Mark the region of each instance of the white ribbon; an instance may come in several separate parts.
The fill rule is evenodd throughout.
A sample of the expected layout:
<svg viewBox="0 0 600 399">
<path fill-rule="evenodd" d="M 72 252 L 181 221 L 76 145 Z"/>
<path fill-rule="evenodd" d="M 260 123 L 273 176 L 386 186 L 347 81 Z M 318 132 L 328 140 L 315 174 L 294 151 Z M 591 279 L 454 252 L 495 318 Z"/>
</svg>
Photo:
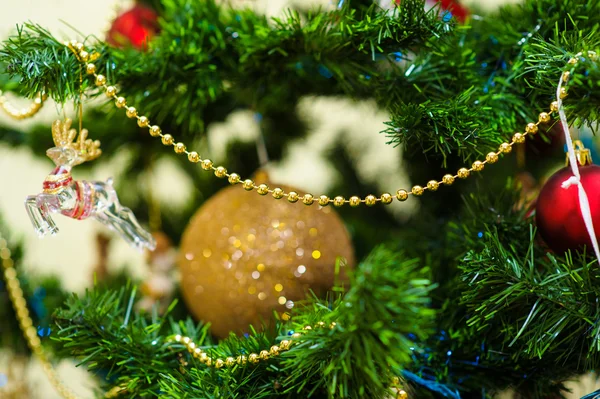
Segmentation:
<svg viewBox="0 0 600 399">
<path fill-rule="evenodd" d="M 594 227 L 588 198 L 581 182 L 579 168 L 565 113 L 560 95 L 563 82 L 563 73 L 561 75 L 556 93 L 556 98 L 558 106 L 558 111 L 567 146 L 570 166 L 573 174 L 569 179 L 562 183 L 562 188 L 566 189 L 573 185 L 577 185 L 578 189 L 579 205 L 581 213 L 597 259 L 600 263 L 600 250 Z"/>
</svg>

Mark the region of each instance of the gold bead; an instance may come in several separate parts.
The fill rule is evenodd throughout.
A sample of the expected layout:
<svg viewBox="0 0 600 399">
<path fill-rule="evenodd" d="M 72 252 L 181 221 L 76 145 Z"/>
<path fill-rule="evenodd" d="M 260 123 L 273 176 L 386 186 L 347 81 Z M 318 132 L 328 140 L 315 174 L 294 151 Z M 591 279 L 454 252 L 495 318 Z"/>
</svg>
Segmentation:
<svg viewBox="0 0 600 399">
<path fill-rule="evenodd" d="M 127 107 L 126 112 L 126 116 L 129 118 L 135 118 L 137 115 L 137 110 L 134 108 L 136 107 Z"/>
<path fill-rule="evenodd" d="M 210 367 L 212 364 L 212 358 L 208 357 L 206 358 L 206 362 L 205 364 Z"/>
<path fill-rule="evenodd" d="M 104 75 L 99 74 L 99 75 L 96 76 L 95 82 L 96 86 L 102 86 L 106 83 L 106 79 Z"/>
<path fill-rule="evenodd" d="M 210 159 L 206 159 L 202 161 L 201 165 L 202 169 L 207 170 L 211 170 L 213 165 L 213 163 Z"/>
<path fill-rule="evenodd" d="M 86 62 L 89 61 L 90 57 L 89 53 L 86 51 L 81 51 L 79 54 L 80 57 L 82 61 Z"/>
<path fill-rule="evenodd" d="M 227 171 L 223 166 L 219 166 L 215 169 L 214 173 L 216 177 L 222 178 L 226 177 Z"/>
<path fill-rule="evenodd" d="M 481 171 L 483 170 L 485 165 L 484 165 L 482 161 L 477 160 L 477 161 L 474 162 L 472 166 L 473 170 L 477 171 Z"/>
<path fill-rule="evenodd" d="M 458 177 L 462 179 L 464 179 L 468 177 L 470 173 L 468 169 L 464 168 L 460 168 L 457 173 Z"/>
<path fill-rule="evenodd" d="M 360 205 L 361 201 L 359 197 L 357 196 L 353 196 L 349 198 L 349 203 L 351 207 L 356 207 Z"/>
<path fill-rule="evenodd" d="M 74 40 L 72 41 L 71 42 L 71 46 L 78 52 L 79 52 L 83 51 L 84 47 L 83 43 L 79 42 L 77 42 Z"/>
<path fill-rule="evenodd" d="M 303 203 L 306 205 L 312 205 L 314 201 L 314 198 L 312 194 L 306 193 L 303 198 Z"/>
<path fill-rule="evenodd" d="M 173 137 L 169 134 L 164 134 L 166 135 L 163 135 L 161 140 L 164 145 L 172 145 L 174 141 Z"/>
<path fill-rule="evenodd" d="M 498 156 L 495 152 L 491 152 L 487 154 L 486 157 L 487 162 L 492 164 L 498 161 Z"/>
<path fill-rule="evenodd" d="M 521 143 L 525 142 L 525 136 L 521 133 L 515 133 L 513 136 L 512 141 L 516 143 Z"/>
<path fill-rule="evenodd" d="M 186 147 L 184 143 L 180 142 L 179 142 L 175 144 L 174 149 L 175 153 L 180 154 L 184 153 L 186 151 Z"/>
<path fill-rule="evenodd" d="M 274 189 L 272 194 L 275 199 L 279 199 L 283 198 L 284 194 L 284 191 L 280 188 L 276 188 Z"/>
<path fill-rule="evenodd" d="M 202 363 L 206 363 L 209 358 L 208 359 L 208 355 L 204 352 L 200 353 L 199 357 L 199 361 Z"/>
<path fill-rule="evenodd" d="M 266 350 L 261 350 L 259 354 L 259 358 L 262 360 L 267 360 L 269 357 L 269 352 Z"/>
<path fill-rule="evenodd" d="M 126 105 L 126 99 L 123 97 L 118 97 L 115 101 L 115 103 L 116 107 L 121 108 L 125 107 Z"/>
<path fill-rule="evenodd" d="M 558 112 L 558 103 L 557 101 L 553 101 L 550 106 L 551 111 L 554 112 Z"/>
<path fill-rule="evenodd" d="M 334 206 L 339 207 L 343 206 L 345 202 L 345 200 L 343 196 L 336 196 L 333 201 Z"/>
<path fill-rule="evenodd" d="M 191 339 L 188 337 L 183 337 L 183 342 L 186 346 L 187 345 L 191 342 Z"/>
<path fill-rule="evenodd" d="M 373 195 L 367 195 L 367 196 L 365 199 L 365 204 L 368 206 L 373 206 L 376 204 L 377 200 L 375 196 Z"/>
<path fill-rule="evenodd" d="M 389 193 L 383 193 L 381 196 L 381 202 L 386 205 L 391 203 L 393 199 L 392 195 Z"/>
<path fill-rule="evenodd" d="M 239 183 L 240 179 L 240 177 L 238 174 L 234 173 L 233 173 L 229 176 L 228 180 L 230 184 L 235 184 Z"/>
<path fill-rule="evenodd" d="M 245 179 L 243 183 L 243 188 L 248 191 L 250 191 L 254 189 L 254 182 L 250 179 Z"/>
<path fill-rule="evenodd" d="M 147 117 L 145 116 L 140 116 L 137 122 L 138 126 L 143 128 L 149 126 L 149 121 Z"/>
<path fill-rule="evenodd" d="M 443 176 L 442 181 L 445 185 L 451 185 L 453 184 L 455 179 L 453 175 L 449 174 L 447 174 Z"/>
<path fill-rule="evenodd" d="M 96 68 L 94 64 L 90 63 L 89 62 L 86 66 L 86 73 L 90 75 L 94 74 L 96 70 Z"/>
<path fill-rule="evenodd" d="M 404 201 L 408 199 L 408 193 L 406 190 L 402 189 L 401 189 L 396 192 L 396 196 L 399 201 Z"/>
<path fill-rule="evenodd" d="M 408 399 L 408 395 L 406 391 L 402 390 L 399 390 L 397 395 L 397 399 Z"/>
<path fill-rule="evenodd" d="M 311 330 L 312 330 L 312 327 L 310 325 L 306 325 L 303 329 L 304 330 L 308 330 L 306 331 Z"/>
<path fill-rule="evenodd" d="M 107 87 L 106 88 L 105 93 L 107 97 L 111 98 L 115 96 L 117 91 L 115 86 L 109 86 Z"/>
<path fill-rule="evenodd" d="M 285 350 L 289 349 L 291 342 L 292 341 L 286 340 L 282 340 L 279 346 L 281 350 Z"/>
<path fill-rule="evenodd" d="M 203 351 L 199 348 L 196 348 L 194 351 L 193 356 L 197 359 L 201 356 L 202 352 Z"/>
<path fill-rule="evenodd" d="M 427 184 L 427 188 L 431 191 L 435 191 L 439 188 L 439 184 L 438 182 L 434 180 L 430 180 Z"/>
<path fill-rule="evenodd" d="M 257 363 L 259 362 L 258 355 L 255 353 L 251 353 L 248 357 L 248 361 L 251 363 Z"/>
<path fill-rule="evenodd" d="M 573 65 L 577 64 L 578 60 L 578 58 L 574 57 L 573 57 L 569 59 L 568 63 L 569 65 Z"/>
<path fill-rule="evenodd" d="M 279 354 L 280 349 L 279 346 L 275 345 L 274 345 L 270 348 L 269 353 L 271 356 L 275 356 Z"/>
<path fill-rule="evenodd" d="M 562 99 L 566 98 L 568 95 L 567 89 L 565 87 L 561 87 L 559 97 Z"/>
<path fill-rule="evenodd" d="M 325 195 L 321 195 L 319 198 L 319 202 L 318 200 L 319 205 L 323 206 L 327 206 L 328 205 L 330 201 L 329 197 Z"/>
<path fill-rule="evenodd" d="M 541 112 L 539 115 L 538 119 L 540 123 L 546 123 L 550 121 L 550 119 L 551 119 L 549 114 L 545 112 Z"/>
<path fill-rule="evenodd" d="M 299 196 L 297 192 L 291 191 L 290 193 L 289 191 L 288 198 L 287 196 L 289 202 L 292 203 L 294 203 L 298 201 L 299 200 Z"/>
<path fill-rule="evenodd" d="M 538 132 L 538 126 L 534 123 L 528 123 L 525 130 L 527 130 L 525 131 L 531 134 L 534 134 Z"/>
<path fill-rule="evenodd" d="M 414 185 L 411 191 L 413 195 L 419 196 L 423 194 L 424 192 L 424 188 L 418 185 Z"/>
<path fill-rule="evenodd" d="M 298 333 L 294 333 L 293 335 L 292 333 L 292 338 L 296 339 L 301 337 L 302 334 Z"/>
<path fill-rule="evenodd" d="M 149 132 L 152 137 L 159 137 L 162 132 L 161 128 L 159 126 L 155 125 L 154 125 L 150 127 Z"/>
<path fill-rule="evenodd" d="M 221 359 L 217 359 L 215 362 L 215 367 L 218 369 L 222 368 L 224 365 L 224 361 Z"/>
<path fill-rule="evenodd" d="M 201 162 L 200 161 L 200 155 L 195 151 L 193 151 L 188 154 L 188 161 L 195 163 Z"/>
<path fill-rule="evenodd" d="M 508 143 L 505 142 L 500 145 L 499 150 L 502 153 L 510 153 L 512 149 L 512 146 Z"/>
<path fill-rule="evenodd" d="M 179 334 L 175 335 L 174 339 L 176 342 L 180 342 L 182 338 L 183 337 Z"/>
<path fill-rule="evenodd" d="M 265 184 L 260 184 L 257 189 L 258 194 L 263 195 L 269 194 L 268 193 L 269 187 Z"/>
<path fill-rule="evenodd" d="M 322 321 L 319 321 L 317 324 L 317 326 L 323 328 L 325 325 L 326 324 Z"/>
<path fill-rule="evenodd" d="M 230 367 L 234 365 L 235 363 L 235 359 L 232 357 L 227 357 L 225 361 L 225 365 L 228 367 Z"/>
<path fill-rule="evenodd" d="M 598 56 L 596 52 L 592 51 L 588 51 L 587 53 L 588 55 L 588 59 L 589 57 L 591 61 L 596 61 L 598 58 Z"/>
<path fill-rule="evenodd" d="M 335 322 L 331 322 L 329 327 L 330 329 L 334 329 L 337 325 L 337 323 Z"/>
<path fill-rule="evenodd" d="M 188 351 L 191 353 L 196 349 L 196 344 L 194 342 L 190 342 L 187 346 Z"/>
</svg>

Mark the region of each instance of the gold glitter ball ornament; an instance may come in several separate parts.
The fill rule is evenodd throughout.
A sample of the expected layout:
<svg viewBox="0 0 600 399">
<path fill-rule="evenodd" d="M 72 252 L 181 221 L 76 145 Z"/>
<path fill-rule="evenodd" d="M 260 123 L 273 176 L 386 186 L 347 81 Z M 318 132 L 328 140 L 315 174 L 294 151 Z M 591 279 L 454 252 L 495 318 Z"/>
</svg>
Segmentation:
<svg viewBox="0 0 600 399">
<path fill-rule="evenodd" d="M 181 287 L 184 299 L 196 319 L 211 323 L 211 332 L 218 337 L 225 337 L 232 331 L 236 333 L 247 332 L 250 324 L 260 329 L 262 321 L 271 321 L 274 310 L 281 315 L 293 308 L 294 302 L 305 298 L 309 288 L 321 296 L 333 286 L 336 258 L 343 257 L 349 267 L 353 267 L 355 262 L 352 243 L 342 221 L 332 207 L 300 206 L 284 201 L 266 201 L 255 193 L 240 191 L 238 187 L 231 186 L 221 190 L 204 204 L 195 214 L 183 234 L 178 262 L 181 273 Z M 287 192 L 300 192 L 294 188 L 277 185 Z"/>
</svg>

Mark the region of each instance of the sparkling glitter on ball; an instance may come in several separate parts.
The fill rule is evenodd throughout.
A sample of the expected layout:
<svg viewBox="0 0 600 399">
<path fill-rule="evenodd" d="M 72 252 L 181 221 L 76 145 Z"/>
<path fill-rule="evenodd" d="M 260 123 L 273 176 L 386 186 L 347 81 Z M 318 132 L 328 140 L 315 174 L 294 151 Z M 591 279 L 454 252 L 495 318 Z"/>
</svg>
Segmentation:
<svg viewBox="0 0 600 399">
<path fill-rule="evenodd" d="M 312 290 L 322 296 L 334 283 L 336 258 L 345 258 L 349 267 L 354 265 L 353 248 L 348 234 L 341 220 L 333 209 L 301 206 L 283 201 L 274 201 L 252 193 L 240 192 L 238 187 L 229 187 L 222 190 L 203 204 L 191 220 L 183 235 L 181 243 L 181 256 L 178 260 L 181 276 L 181 288 L 183 296 L 190 310 L 198 320 L 211 323 L 211 332 L 218 337 L 225 337 L 231 332 L 246 332 L 250 324 L 260 328 L 262 321 L 270 321 L 274 311 L 281 316 L 294 306 L 294 302 L 305 298 L 308 291 Z M 299 191 L 292 188 L 277 185 L 287 191 Z"/>
</svg>

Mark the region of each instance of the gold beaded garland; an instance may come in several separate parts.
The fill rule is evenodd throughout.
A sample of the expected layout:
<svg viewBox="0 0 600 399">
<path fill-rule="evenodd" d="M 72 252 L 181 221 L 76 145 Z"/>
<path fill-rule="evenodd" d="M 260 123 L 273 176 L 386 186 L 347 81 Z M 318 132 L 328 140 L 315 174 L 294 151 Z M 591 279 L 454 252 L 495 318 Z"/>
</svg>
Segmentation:
<svg viewBox="0 0 600 399">
<path fill-rule="evenodd" d="M 462 179 L 466 179 L 469 175 L 470 173 L 468 169 L 466 168 L 460 168 L 457 173 L 458 177 Z"/>
<path fill-rule="evenodd" d="M 188 160 L 193 163 L 195 163 L 199 162 L 200 158 L 199 154 L 197 152 L 193 151 L 188 153 Z"/>
<path fill-rule="evenodd" d="M 413 195 L 419 196 L 423 194 L 424 192 L 424 191 L 423 187 L 417 185 L 413 187 L 411 191 Z"/>
<path fill-rule="evenodd" d="M 548 123 L 551 119 L 551 114 L 558 111 L 558 105 L 555 100 L 550 106 L 550 112 L 543 112 L 539 114 L 537 123 L 528 123 L 525 128 L 525 133 L 515 133 L 511 143 L 520 143 L 524 141 L 527 134 L 537 134 L 539 123 Z M 446 185 L 453 184 L 455 177 L 467 178 L 471 171 L 479 171 L 483 169 L 486 163 L 495 163 L 498 159 L 497 153 L 488 153 L 485 161 L 475 161 L 470 169 L 461 168 L 455 176 L 448 174 L 442 178 L 442 183 Z M 378 198 L 370 195 L 364 199 L 354 196 L 347 200 L 340 196 L 335 197 L 332 202 L 338 207 L 348 203 L 352 206 L 356 206 L 363 202 L 368 206 L 374 205 Z M 410 194 L 420 195 L 426 190 L 435 191 L 440 184 L 432 179 L 425 189 L 417 185 L 409 192 L 405 190 L 398 190 L 395 197 L 400 201 L 405 201 Z M 96 85 L 103 87 L 109 97 L 115 96 L 116 88 L 113 93 L 114 86 L 106 86 L 106 78 L 100 74 L 96 74 L 95 64 L 89 63 L 86 67 L 86 72 L 95 77 Z M 313 195 L 301 196 L 297 193 L 286 193 L 273 190 L 273 197 L 277 199 L 287 196 L 289 202 L 297 202 L 300 197 L 303 203 L 309 205 L 315 203 Z M 99 53 L 88 54 L 81 43 L 73 41 L 65 44 L 77 55 L 80 60 L 94 59 L 99 57 Z M 511 152 L 512 144 L 505 142 L 500 145 L 498 153 L 505 154 Z M 381 194 L 380 202 L 387 205 L 394 199 L 389 193 Z M 249 191 L 258 187 L 240 179 L 231 184 L 237 184 L 241 182 L 244 188 Z M 137 111 L 132 107 L 127 107 L 126 112 L 128 117 L 132 118 L 137 117 Z M 328 196 L 319 196 L 318 202 L 322 207 L 330 203 Z M 125 107 L 126 102 L 123 97 L 119 97 L 114 103 L 118 108 Z M 569 65 L 576 65 L 582 52 L 569 60 Z M 192 161 L 188 155 L 191 162 L 200 162 L 204 170 L 212 169 L 212 165 L 206 169 L 204 160 Z M 560 98 L 565 98 L 568 92 L 563 86 L 560 93 Z M 589 58 L 597 59 L 596 52 L 587 52 Z M 570 73 L 566 70 L 563 74 L 563 80 L 567 81 Z M 264 195 L 264 190 L 256 190 L 259 194 Z"/>
<path fill-rule="evenodd" d="M 273 345 L 267 350 L 265 349 L 258 352 L 249 354 L 247 358 L 245 355 L 239 355 L 236 357 L 228 356 L 224 359 L 217 357 L 213 357 L 203 350 L 188 337 L 184 337 L 180 335 L 171 336 L 166 343 L 183 345 L 190 354 L 201 363 L 208 367 L 213 367 L 219 369 L 225 367 L 231 368 L 236 365 L 244 365 L 248 362 L 255 365 L 263 361 L 267 361 L 279 355 L 283 352 L 290 350 L 296 342 L 295 341 L 302 337 L 302 333 L 293 333 L 290 339 L 280 341 L 278 345 Z M 302 329 L 308 333 L 314 329 L 321 328 L 326 328 L 326 323 L 320 321 L 314 327 L 306 326 Z M 337 326 L 337 322 L 331 322 L 328 327 L 331 331 Z"/>
<path fill-rule="evenodd" d="M 227 173 L 227 169 L 222 166 L 218 166 L 215 170 L 214 172 L 216 177 L 222 178 L 226 177 Z"/>
<path fill-rule="evenodd" d="M 377 200 L 375 196 L 373 195 L 368 195 L 365 199 L 365 204 L 368 206 L 373 206 L 376 204 Z"/>
<path fill-rule="evenodd" d="M 127 106 L 126 112 L 126 116 L 129 118 L 133 118 L 137 117 L 137 111 L 135 107 L 130 107 L 132 106 L 128 107 Z"/>
<path fill-rule="evenodd" d="M 280 188 L 278 187 L 274 189 L 272 194 L 274 198 L 279 199 L 283 198 L 284 194 L 284 191 Z"/>
<path fill-rule="evenodd" d="M 333 201 L 334 206 L 339 207 L 343 206 L 345 202 L 345 201 L 344 197 L 340 196 L 336 196 Z"/>
<path fill-rule="evenodd" d="M 314 201 L 314 198 L 312 194 L 306 193 L 303 198 L 303 203 L 306 205 L 312 205 Z"/>
<path fill-rule="evenodd" d="M 254 189 L 254 182 L 250 179 L 245 179 L 243 183 L 243 188 L 248 191 L 250 191 Z"/>
<path fill-rule="evenodd" d="M 170 134 L 166 134 L 164 135 L 163 135 L 161 140 L 164 146 L 165 145 L 172 145 L 174 140 L 172 136 Z"/>
<path fill-rule="evenodd" d="M 108 86 L 107 88 L 106 86 L 105 92 L 106 96 L 110 98 L 114 97 L 116 94 L 116 88 L 113 86 Z"/>
<path fill-rule="evenodd" d="M 236 173 L 231 173 L 228 178 L 229 183 L 231 184 L 235 184 L 239 183 L 240 179 L 240 176 Z"/>
<path fill-rule="evenodd" d="M 299 199 L 299 194 L 294 191 L 290 191 L 288 195 L 288 201 L 292 203 L 294 203 L 298 201 Z"/>
<path fill-rule="evenodd" d="M 162 132 L 160 127 L 156 125 L 153 125 L 149 130 L 150 134 L 152 137 L 156 137 L 160 136 Z M 185 146 L 184 147 L 185 149 Z"/>
<path fill-rule="evenodd" d="M 329 197 L 325 195 L 321 195 L 319 198 L 319 205 L 324 206 L 328 205 L 330 201 Z"/>
<path fill-rule="evenodd" d="M 454 180 L 455 180 L 454 176 L 450 175 L 451 174 L 447 174 L 443 176 L 442 181 L 445 185 L 449 185 L 453 184 Z"/>
<path fill-rule="evenodd" d="M 399 201 L 405 201 L 407 198 L 408 200 L 408 193 L 406 190 L 402 189 L 401 189 L 397 191 L 396 196 Z"/>
<path fill-rule="evenodd" d="M 495 152 L 491 152 L 486 155 L 486 161 L 491 164 L 497 162 L 498 160 L 498 156 Z"/>
<path fill-rule="evenodd" d="M 149 121 L 147 117 L 146 116 L 142 116 L 138 118 L 138 123 L 137 121 L 138 126 L 143 128 L 149 126 Z"/>
<path fill-rule="evenodd" d="M 115 104 L 117 108 L 121 108 L 125 107 L 127 103 L 126 104 L 126 99 L 123 97 L 117 97 L 116 101 L 115 99 Z M 157 128 L 161 129 L 157 126 Z"/>
<path fill-rule="evenodd" d="M 260 195 L 264 195 L 268 194 L 269 190 L 268 186 L 265 184 L 260 184 L 257 189 L 257 191 Z"/>
<path fill-rule="evenodd" d="M 480 171 L 484 169 L 484 163 L 480 161 L 475 161 L 472 166 L 472 169 L 476 171 Z"/>
<path fill-rule="evenodd" d="M 175 153 L 180 154 L 184 153 L 186 151 L 186 147 L 185 146 L 182 142 L 179 142 L 175 144 L 174 149 Z"/>
<path fill-rule="evenodd" d="M 205 159 L 201 161 L 201 165 L 202 169 L 207 170 L 211 170 L 213 165 L 213 162 L 209 159 Z"/>
<path fill-rule="evenodd" d="M 427 189 L 431 191 L 435 191 L 438 189 L 439 185 L 439 183 L 438 182 L 434 180 L 430 180 L 427 184 Z"/>
</svg>

